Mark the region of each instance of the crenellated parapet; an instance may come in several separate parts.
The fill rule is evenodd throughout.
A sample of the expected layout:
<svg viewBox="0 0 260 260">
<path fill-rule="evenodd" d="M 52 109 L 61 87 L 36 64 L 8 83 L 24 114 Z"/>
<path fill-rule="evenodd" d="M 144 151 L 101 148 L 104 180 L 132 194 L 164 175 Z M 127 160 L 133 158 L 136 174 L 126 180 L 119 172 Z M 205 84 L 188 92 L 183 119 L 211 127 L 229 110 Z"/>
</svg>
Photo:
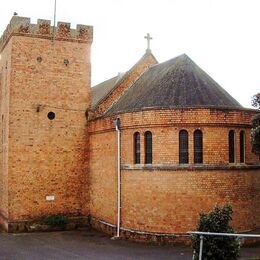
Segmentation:
<svg viewBox="0 0 260 260">
<path fill-rule="evenodd" d="M 0 39 L 0 52 L 9 40 L 12 35 L 20 35 L 40 37 L 53 39 L 55 34 L 55 40 L 63 40 L 74 41 L 76 40 L 82 42 L 92 42 L 93 38 L 93 27 L 85 25 L 77 25 L 76 29 L 72 29 L 70 23 L 60 22 L 57 23 L 57 27 L 53 28 L 51 25 L 51 21 L 49 20 L 38 19 L 36 24 L 32 24 L 30 18 L 17 16 L 13 16 L 9 24 Z"/>
</svg>

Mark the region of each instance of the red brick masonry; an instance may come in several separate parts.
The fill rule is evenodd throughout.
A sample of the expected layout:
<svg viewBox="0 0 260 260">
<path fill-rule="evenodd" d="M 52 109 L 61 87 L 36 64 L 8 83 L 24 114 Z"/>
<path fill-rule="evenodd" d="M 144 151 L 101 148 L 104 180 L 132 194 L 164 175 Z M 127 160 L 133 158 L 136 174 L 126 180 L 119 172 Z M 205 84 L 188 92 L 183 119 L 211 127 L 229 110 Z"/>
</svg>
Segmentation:
<svg viewBox="0 0 260 260">
<path fill-rule="evenodd" d="M 114 118 L 119 117 L 121 121 L 122 177 L 122 228 L 145 232 L 152 232 L 177 234 L 196 229 L 196 225 L 200 211 L 208 211 L 216 204 L 230 203 L 234 208 L 233 223 L 238 231 L 253 229 L 260 225 L 260 171 L 259 158 L 251 153 L 250 139 L 251 117 L 257 112 L 253 110 L 235 110 L 207 108 L 189 108 L 191 109 L 155 110 L 149 110 L 115 115 Z M 91 183 L 90 202 L 90 215 L 115 225 L 117 216 L 117 158 L 116 133 L 112 122 L 113 118 L 109 117 L 91 121 L 89 129 L 90 135 L 90 177 Z M 189 134 L 189 165 L 179 165 L 179 132 L 185 128 Z M 193 132 L 199 128 L 203 133 L 203 153 L 204 163 L 199 165 L 193 163 Z M 144 165 L 144 132 L 150 130 L 153 135 L 153 165 Z M 236 134 L 236 163 L 228 164 L 228 134 L 230 130 L 234 130 Z M 141 165 L 134 165 L 133 136 L 137 130 L 141 135 Z M 246 162 L 240 165 L 239 134 L 242 129 L 246 134 Z"/>
</svg>

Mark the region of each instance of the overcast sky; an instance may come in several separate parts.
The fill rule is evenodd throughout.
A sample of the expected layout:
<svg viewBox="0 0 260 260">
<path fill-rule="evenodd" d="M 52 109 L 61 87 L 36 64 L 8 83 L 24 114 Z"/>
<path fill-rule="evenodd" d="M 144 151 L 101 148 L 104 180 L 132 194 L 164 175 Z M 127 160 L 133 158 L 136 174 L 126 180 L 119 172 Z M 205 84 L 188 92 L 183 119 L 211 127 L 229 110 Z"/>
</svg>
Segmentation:
<svg viewBox="0 0 260 260">
<path fill-rule="evenodd" d="M 123 72 L 131 68 L 141 57 L 145 52 L 146 47 L 145 34 L 149 32 L 153 38 L 151 45 L 152 51 L 159 63 L 185 53 L 212 77 L 245 107 L 250 107 L 251 97 L 260 90 L 260 0 L 72 0 L 57 0 L 57 20 L 71 23 L 73 28 L 78 24 L 94 25 L 94 40 L 92 48 L 92 84 L 94 85 L 114 76 L 119 72 Z M 20 16 L 31 17 L 33 24 L 39 18 L 53 20 L 54 0 L 3 0 L 0 11 L 0 29 L 1 35 L 15 10 Z"/>
</svg>

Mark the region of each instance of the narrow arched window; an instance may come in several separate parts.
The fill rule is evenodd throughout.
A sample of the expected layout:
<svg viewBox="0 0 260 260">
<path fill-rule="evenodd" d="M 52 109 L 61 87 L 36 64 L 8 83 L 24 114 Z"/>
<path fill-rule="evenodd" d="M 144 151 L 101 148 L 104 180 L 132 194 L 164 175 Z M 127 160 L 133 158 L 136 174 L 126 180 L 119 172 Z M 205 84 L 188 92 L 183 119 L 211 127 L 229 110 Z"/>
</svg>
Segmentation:
<svg viewBox="0 0 260 260">
<path fill-rule="evenodd" d="M 134 163 L 136 164 L 140 164 L 140 134 L 141 133 L 137 132 L 135 133 L 134 134 Z"/>
<path fill-rule="evenodd" d="M 146 131 L 148 132 L 145 132 L 145 164 L 152 164 L 152 133 L 150 131 Z"/>
<path fill-rule="evenodd" d="M 229 163 L 234 163 L 235 161 L 235 133 L 232 129 L 230 132 L 229 130 Z"/>
<path fill-rule="evenodd" d="M 188 144 L 188 132 L 185 130 L 181 130 L 179 133 L 179 163 L 181 164 L 185 164 L 189 163 L 189 159 Z"/>
<path fill-rule="evenodd" d="M 196 130 L 194 133 L 194 163 L 203 163 L 203 135 L 201 130 Z"/>
<path fill-rule="evenodd" d="M 240 163 L 244 163 L 245 161 L 245 132 L 242 130 L 240 133 Z"/>
</svg>

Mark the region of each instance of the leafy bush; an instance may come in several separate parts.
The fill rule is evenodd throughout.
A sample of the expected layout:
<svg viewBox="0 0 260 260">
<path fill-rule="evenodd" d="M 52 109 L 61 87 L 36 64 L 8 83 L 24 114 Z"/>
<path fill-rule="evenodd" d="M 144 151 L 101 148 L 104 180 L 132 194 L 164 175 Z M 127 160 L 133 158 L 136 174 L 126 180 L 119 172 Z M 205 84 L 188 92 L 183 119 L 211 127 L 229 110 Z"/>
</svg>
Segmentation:
<svg viewBox="0 0 260 260">
<path fill-rule="evenodd" d="M 68 218 L 66 216 L 60 215 L 56 215 L 54 216 L 50 216 L 45 218 L 44 220 L 44 224 L 54 226 L 59 226 L 66 225 L 68 222 Z"/>
<path fill-rule="evenodd" d="M 259 154 L 260 156 L 260 125 L 257 127 L 252 129 L 251 132 L 251 137 L 250 141 L 252 146 L 252 152 L 256 154 Z"/>
<path fill-rule="evenodd" d="M 211 236 L 203 236 L 203 260 L 221 260 L 228 259 L 233 260 L 238 258 L 239 254 L 240 247 L 239 240 L 235 237 Z M 203 232 L 228 233 L 234 233 L 233 229 L 229 223 L 232 219 L 232 215 L 233 211 L 231 205 L 226 205 L 222 208 L 216 205 L 213 210 L 207 214 L 201 212 L 197 230 Z M 199 259 L 200 241 L 200 235 L 194 235 L 192 239 L 192 246 L 195 253 L 195 259 Z"/>
<path fill-rule="evenodd" d="M 251 136 L 250 140 L 252 147 L 252 152 L 260 155 L 260 114 L 256 114 L 252 119 L 252 123 L 253 127 L 251 130 Z"/>
<path fill-rule="evenodd" d="M 255 129 L 257 127 L 260 126 L 260 114 L 255 115 L 252 119 L 252 124 Z"/>
</svg>

